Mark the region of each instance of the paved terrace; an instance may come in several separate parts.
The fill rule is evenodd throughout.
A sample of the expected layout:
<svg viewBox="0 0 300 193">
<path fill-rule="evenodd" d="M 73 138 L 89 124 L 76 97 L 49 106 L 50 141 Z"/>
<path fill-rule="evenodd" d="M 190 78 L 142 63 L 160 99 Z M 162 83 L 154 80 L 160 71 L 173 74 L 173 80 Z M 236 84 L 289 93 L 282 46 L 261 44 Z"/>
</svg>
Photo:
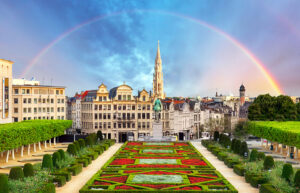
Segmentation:
<svg viewBox="0 0 300 193">
<path fill-rule="evenodd" d="M 248 183 L 245 180 L 245 178 L 234 173 L 232 168 L 228 168 L 224 163 L 224 162 L 217 159 L 217 157 L 210 152 L 203 146 L 202 146 L 201 142 L 191 142 L 202 155 L 219 171 L 240 193 L 259 193 L 259 189 L 253 187 Z"/>
</svg>

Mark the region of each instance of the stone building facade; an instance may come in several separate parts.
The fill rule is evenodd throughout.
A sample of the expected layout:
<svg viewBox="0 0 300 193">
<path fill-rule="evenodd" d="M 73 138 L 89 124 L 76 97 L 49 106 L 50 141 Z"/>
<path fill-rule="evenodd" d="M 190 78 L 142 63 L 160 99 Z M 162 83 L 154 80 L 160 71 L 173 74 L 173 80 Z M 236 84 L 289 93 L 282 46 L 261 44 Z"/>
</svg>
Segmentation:
<svg viewBox="0 0 300 193">
<path fill-rule="evenodd" d="M 13 62 L 8 60 L 0 59 L 0 77 L 1 81 L 0 86 L 0 124 L 4 123 L 8 123 L 12 122 L 12 66 Z"/>
</svg>

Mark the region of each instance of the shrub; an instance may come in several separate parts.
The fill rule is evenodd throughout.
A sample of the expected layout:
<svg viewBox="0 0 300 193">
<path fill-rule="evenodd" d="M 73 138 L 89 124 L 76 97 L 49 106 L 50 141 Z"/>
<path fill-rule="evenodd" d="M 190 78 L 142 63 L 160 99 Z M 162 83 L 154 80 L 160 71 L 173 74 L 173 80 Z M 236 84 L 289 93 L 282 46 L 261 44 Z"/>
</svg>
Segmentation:
<svg viewBox="0 0 300 193">
<path fill-rule="evenodd" d="M 269 156 L 266 156 L 264 162 L 264 169 L 267 170 L 268 170 L 274 167 L 274 161 L 273 157 Z"/>
<path fill-rule="evenodd" d="M 22 168 L 20 167 L 15 167 L 11 168 L 9 175 L 9 179 L 16 180 L 22 179 L 24 178 L 24 174 Z"/>
<path fill-rule="evenodd" d="M 253 149 L 250 154 L 250 162 L 256 161 L 257 160 L 258 152 L 256 149 Z"/>
<path fill-rule="evenodd" d="M 53 167 L 53 163 L 51 155 L 47 154 L 43 156 L 42 167 L 43 168 L 52 169 Z"/>
<path fill-rule="evenodd" d="M 101 142 L 103 139 L 102 131 L 98 130 L 100 131 L 97 131 L 97 137 Z"/>
<path fill-rule="evenodd" d="M 7 190 L 9 190 L 8 183 L 8 178 L 6 174 L 0 174 L 0 193 L 6 193 L 10 192 Z"/>
<path fill-rule="evenodd" d="M 236 140 L 234 148 L 234 153 L 239 154 L 240 152 L 241 141 L 240 140 Z"/>
<path fill-rule="evenodd" d="M 65 154 L 64 150 L 60 149 L 58 151 L 60 155 L 61 160 L 65 160 Z"/>
<path fill-rule="evenodd" d="M 75 154 L 76 156 L 76 148 L 74 144 L 69 144 L 67 150 L 67 152 L 74 156 Z"/>
<path fill-rule="evenodd" d="M 248 157 L 248 147 L 246 142 L 245 141 L 241 143 L 240 152 L 239 152 L 241 156 L 243 156 L 244 158 L 246 152 Z"/>
<path fill-rule="evenodd" d="M 264 160 L 265 159 L 265 155 L 264 152 L 258 152 L 257 157 L 258 160 Z"/>
<path fill-rule="evenodd" d="M 34 172 L 33 165 L 29 163 L 27 163 L 24 165 L 23 172 L 25 177 L 34 176 Z"/>
<path fill-rule="evenodd" d="M 72 175 L 76 176 L 78 174 L 82 171 L 82 165 L 80 164 L 76 164 L 66 169 L 68 170 L 68 171 L 72 173 Z"/>
<path fill-rule="evenodd" d="M 240 176 L 244 176 L 244 174 L 245 170 L 243 165 L 239 164 L 235 165 L 234 166 L 234 172 Z"/>
<path fill-rule="evenodd" d="M 289 182 L 290 182 L 290 180 L 293 174 L 293 168 L 291 164 L 284 164 L 282 171 L 282 173 L 281 177 L 285 179 Z"/>
<path fill-rule="evenodd" d="M 55 187 L 56 186 L 52 183 L 49 183 L 45 184 L 41 190 L 37 192 L 40 193 L 55 193 L 56 192 Z"/>
<path fill-rule="evenodd" d="M 300 170 L 297 170 L 297 171 L 294 178 L 294 183 L 297 188 L 300 188 Z"/>
<path fill-rule="evenodd" d="M 220 132 L 216 131 L 214 133 L 214 141 L 217 141 L 219 138 L 219 133 Z"/>
<path fill-rule="evenodd" d="M 233 151 L 234 151 L 235 143 L 236 143 L 236 139 L 234 139 L 231 141 L 231 145 L 230 149 Z"/>
<path fill-rule="evenodd" d="M 258 185 L 261 184 L 268 182 L 267 181 L 267 179 L 261 176 L 255 176 L 250 178 L 250 182 L 251 186 L 256 187 L 254 188 L 258 188 Z"/>
<path fill-rule="evenodd" d="M 60 162 L 61 158 L 60 153 L 59 152 L 55 152 L 55 154 L 54 152 L 52 156 L 53 166 L 57 168 L 58 168 L 58 165 L 57 164 L 59 160 Z"/>
<path fill-rule="evenodd" d="M 73 143 L 75 146 L 76 151 L 77 153 L 80 149 L 80 145 L 78 141 L 74 141 Z"/>
<path fill-rule="evenodd" d="M 85 146 L 85 140 L 83 139 L 79 139 L 78 141 L 80 145 L 81 148 L 84 148 Z"/>
<path fill-rule="evenodd" d="M 85 141 L 86 145 L 90 147 L 91 145 L 92 147 L 93 143 L 91 136 L 88 136 L 88 138 L 87 136 L 85 140 L 87 141 Z"/>
<path fill-rule="evenodd" d="M 66 180 L 66 181 L 70 181 L 71 179 L 71 173 L 66 170 L 68 169 L 64 169 L 51 173 L 53 175 L 60 176 L 64 176 Z"/>
<path fill-rule="evenodd" d="M 260 193 L 278 193 L 280 192 L 276 190 L 272 185 L 273 184 L 262 184 L 259 190 Z"/>
<path fill-rule="evenodd" d="M 66 177 L 62 175 L 57 175 L 57 177 L 56 175 L 54 179 L 53 177 L 53 182 L 54 182 L 58 183 L 58 187 L 61 187 L 66 184 Z"/>
</svg>

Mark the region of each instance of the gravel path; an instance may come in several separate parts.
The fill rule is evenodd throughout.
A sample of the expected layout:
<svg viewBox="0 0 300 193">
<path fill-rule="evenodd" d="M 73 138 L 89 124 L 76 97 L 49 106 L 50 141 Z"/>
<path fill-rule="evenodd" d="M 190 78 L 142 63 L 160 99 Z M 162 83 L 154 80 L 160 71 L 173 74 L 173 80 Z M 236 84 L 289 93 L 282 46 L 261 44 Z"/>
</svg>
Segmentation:
<svg viewBox="0 0 300 193">
<path fill-rule="evenodd" d="M 234 173 L 232 168 L 228 168 L 222 161 L 218 160 L 216 156 L 215 156 L 210 152 L 203 146 L 202 146 L 201 142 L 192 142 L 192 143 L 201 154 L 218 170 L 233 186 L 237 189 L 239 193 L 259 193 L 259 189 L 255 188 L 254 188 L 248 183 L 246 183 L 245 178 Z"/>
<path fill-rule="evenodd" d="M 72 176 L 72 178 L 70 182 L 66 182 L 68 183 L 62 187 L 56 188 L 56 193 L 78 193 L 79 191 L 94 174 L 99 170 L 100 170 L 103 165 L 117 152 L 122 145 L 123 144 L 117 143 L 112 146 L 89 165 L 89 166 L 85 168 L 84 167 L 82 172 L 76 176 Z"/>
</svg>

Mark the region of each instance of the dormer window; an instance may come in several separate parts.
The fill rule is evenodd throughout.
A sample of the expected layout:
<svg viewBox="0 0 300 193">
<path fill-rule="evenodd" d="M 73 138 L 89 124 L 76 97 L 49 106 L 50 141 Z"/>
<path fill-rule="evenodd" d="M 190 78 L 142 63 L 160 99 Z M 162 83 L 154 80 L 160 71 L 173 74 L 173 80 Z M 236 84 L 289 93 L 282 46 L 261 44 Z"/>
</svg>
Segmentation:
<svg viewBox="0 0 300 193">
<path fill-rule="evenodd" d="M 146 101 L 146 96 L 143 96 L 143 101 Z"/>
</svg>

